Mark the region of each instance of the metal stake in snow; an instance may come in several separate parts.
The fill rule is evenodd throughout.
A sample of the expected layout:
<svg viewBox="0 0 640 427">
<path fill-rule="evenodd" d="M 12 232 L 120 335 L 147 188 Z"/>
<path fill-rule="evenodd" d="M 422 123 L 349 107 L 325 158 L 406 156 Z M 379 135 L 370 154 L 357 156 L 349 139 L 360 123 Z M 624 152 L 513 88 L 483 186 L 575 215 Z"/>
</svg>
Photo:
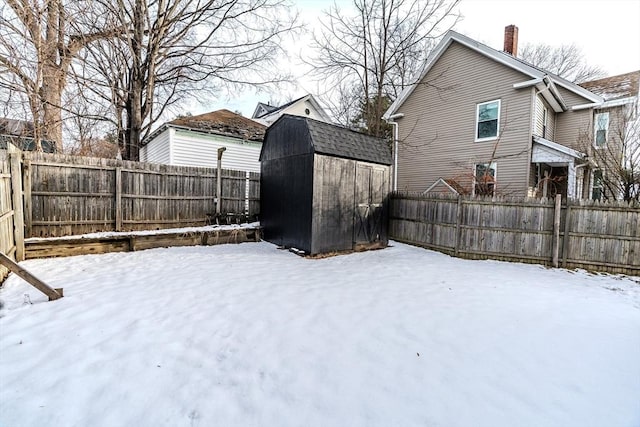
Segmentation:
<svg viewBox="0 0 640 427">
<path fill-rule="evenodd" d="M 34 276 L 11 259 L 0 252 L 0 264 L 8 268 L 8 269 L 49 297 L 49 301 L 55 300 L 63 297 L 63 288 L 54 289 Z"/>
</svg>

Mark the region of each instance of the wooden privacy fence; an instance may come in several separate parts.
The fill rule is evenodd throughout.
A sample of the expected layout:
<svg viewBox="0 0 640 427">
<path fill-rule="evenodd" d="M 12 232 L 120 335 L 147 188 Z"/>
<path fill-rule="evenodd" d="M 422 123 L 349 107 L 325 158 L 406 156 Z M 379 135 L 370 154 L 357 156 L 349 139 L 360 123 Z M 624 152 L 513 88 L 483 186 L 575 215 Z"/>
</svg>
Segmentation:
<svg viewBox="0 0 640 427">
<path fill-rule="evenodd" d="M 20 168 L 20 151 L 8 143 L 8 150 L 0 150 L 0 252 L 10 258 L 16 261 L 20 261 L 24 259 L 24 229 L 22 205 L 22 186 Z M 9 270 L 0 264 L 0 283 L 8 274 Z"/>
<path fill-rule="evenodd" d="M 50 237 L 109 231 L 130 231 L 206 225 L 215 211 L 217 169 L 151 164 L 111 159 L 91 158 L 54 154 L 24 152 L 22 163 L 24 187 L 25 225 L 27 237 Z M 254 216 L 259 212 L 259 174 L 223 169 L 221 173 L 222 185 L 221 212 Z"/>
<path fill-rule="evenodd" d="M 640 207 L 621 202 L 604 203 L 591 201 L 570 201 L 563 204 L 544 199 L 484 199 L 439 195 L 426 195 L 403 193 L 396 193 L 391 196 L 389 233 L 392 239 L 433 249 L 463 258 L 476 259 L 490 259 L 534 263 L 607 272 L 640 275 Z"/>
</svg>

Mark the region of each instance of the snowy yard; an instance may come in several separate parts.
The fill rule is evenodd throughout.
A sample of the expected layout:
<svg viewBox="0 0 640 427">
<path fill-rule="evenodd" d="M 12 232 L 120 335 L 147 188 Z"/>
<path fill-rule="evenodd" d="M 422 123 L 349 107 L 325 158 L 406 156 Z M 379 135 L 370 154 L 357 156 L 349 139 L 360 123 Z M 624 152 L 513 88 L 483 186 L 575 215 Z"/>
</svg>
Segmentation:
<svg viewBox="0 0 640 427">
<path fill-rule="evenodd" d="M 0 320 L 0 427 L 43 426 L 479 426 L 640 427 L 640 279 L 609 276 L 490 261 L 468 261 L 396 243 L 389 249 L 316 260 L 304 259 L 264 242 L 235 245 L 177 248 L 29 261 L 22 264 L 54 287 L 64 287 L 65 298 L 53 303 L 13 275 L 0 292 L 4 305 Z"/>
</svg>

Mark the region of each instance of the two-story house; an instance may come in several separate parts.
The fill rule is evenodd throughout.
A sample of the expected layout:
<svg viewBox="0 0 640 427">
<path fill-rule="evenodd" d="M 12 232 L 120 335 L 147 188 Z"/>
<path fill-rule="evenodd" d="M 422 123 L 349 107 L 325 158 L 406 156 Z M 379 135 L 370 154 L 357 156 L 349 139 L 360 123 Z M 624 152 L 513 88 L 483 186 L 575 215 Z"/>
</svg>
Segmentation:
<svg viewBox="0 0 640 427">
<path fill-rule="evenodd" d="M 464 194 L 538 196 L 560 194 L 572 198 L 589 198 L 593 195 L 594 175 L 602 168 L 594 159 L 591 152 L 611 143 L 612 135 L 608 130 L 611 123 L 610 109 L 636 107 L 638 95 L 637 76 L 624 95 L 608 96 L 605 81 L 599 91 L 588 85 L 581 86 L 554 75 L 517 58 L 517 26 L 508 26 L 505 31 L 505 50 L 499 51 L 454 31 L 448 32 L 429 58 L 417 83 L 406 88 L 383 116 L 395 127 L 394 189 L 413 191 L 447 191 Z"/>
</svg>

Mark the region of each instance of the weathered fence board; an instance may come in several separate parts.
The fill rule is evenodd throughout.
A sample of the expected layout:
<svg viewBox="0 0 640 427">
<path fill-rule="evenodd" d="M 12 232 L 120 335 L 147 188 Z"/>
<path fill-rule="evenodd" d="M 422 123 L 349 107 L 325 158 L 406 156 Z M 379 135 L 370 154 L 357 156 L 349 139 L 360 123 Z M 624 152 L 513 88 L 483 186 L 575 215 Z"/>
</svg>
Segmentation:
<svg viewBox="0 0 640 427">
<path fill-rule="evenodd" d="M 2 149 L 0 152 L 0 252 L 14 259 L 16 247 L 14 237 L 14 213 L 11 186 L 10 161 L 8 152 Z M 9 271 L 6 267 L 0 265 L 0 282 L 8 275 Z"/>
<path fill-rule="evenodd" d="M 204 225 L 209 221 L 216 208 L 216 169 L 149 164 L 111 159 L 102 159 L 40 153 L 25 153 L 25 207 L 29 213 L 25 217 L 27 237 L 50 237 L 74 235 L 103 231 L 130 231 Z M 221 212 L 246 215 L 250 217 L 257 215 L 259 208 L 259 175 L 233 170 L 222 170 Z"/>
<path fill-rule="evenodd" d="M 10 143 L 6 149 L 0 150 L 0 253 L 17 262 L 24 260 L 24 214 L 22 202 L 22 186 L 21 165 L 22 159 L 21 152 Z M 0 283 L 9 273 L 9 269 L 5 266 L 0 265 Z"/>
<path fill-rule="evenodd" d="M 389 230 L 393 239 L 437 250 L 469 259 L 495 259 L 553 265 L 555 248 L 557 252 L 556 262 L 567 268 L 582 268 L 599 271 L 640 275 L 640 207 L 618 202 L 609 203 L 577 202 L 572 201 L 557 208 L 553 200 L 539 199 L 479 199 L 438 195 L 394 194 L 391 201 Z M 554 246 L 554 223 L 556 223 L 557 245 Z"/>
</svg>

